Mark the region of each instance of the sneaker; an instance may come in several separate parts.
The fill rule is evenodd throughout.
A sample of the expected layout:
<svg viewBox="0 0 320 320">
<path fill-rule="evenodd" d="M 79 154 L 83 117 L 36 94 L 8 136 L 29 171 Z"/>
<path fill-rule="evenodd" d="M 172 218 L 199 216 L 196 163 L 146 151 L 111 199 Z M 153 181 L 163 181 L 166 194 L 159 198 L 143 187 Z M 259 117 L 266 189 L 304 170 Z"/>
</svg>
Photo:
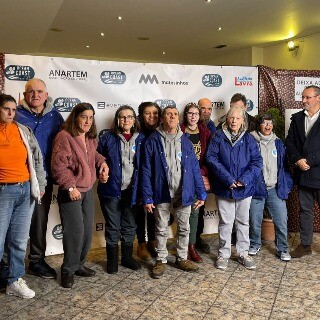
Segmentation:
<svg viewBox="0 0 320 320">
<path fill-rule="evenodd" d="M 244 266 L 246 268 L 250 270 L 255 269 L 256 267 L 255 263 L 252 257 L 248 255 L 241 255 L 239 256 L 238 257 L 238 262 Z"/>
<path fill-rule="evenodd" d="M 57 275 L 55 270 L 48 265 L 44 259 L 41 259 L 37 262 L 30 262 L 29 264 L 28 271 L 37 276 L 46 279 L 55 279 Z"/>
<path fill-rule="evenodd" d="M 291 256 L 289 252 L 287 251 L 281 251 L 283 252 L 277 251 L 276 254 L 278 258 L 279 256 L 280 260 L 285 261 L 289 261 L 291 260 Z"/>
<path fill-rule="evenodd" d="M 20 298 L 29 299 L 33 298 L 35 296 L 35 292 L 28 287 L 25 281 L 21 278 L 18 279 L 18 280 L 7 286 L 6 293 L 8 295 L 12 295 L 20 297 Z"/>
<path fill-rule="evenodd" d="M 226 258 L 221 257 L 223 256 L 218 256 L 218 257 L 215 263 L 215 267 L 218 269 L 225 270 L 227 268 L 228 264 L 228 259 Z"/>
<path fill-rule="evenodd" d="M 200 269 L 199 268 L 196 264 L 191 261 L 187 259 L 177 259 L 175 263 L 176 266 L 182 270 L 189 272 L 196 272 Z"/>
<path fill-rule="evenodd" d="M 159 279 L 164 273 L 166 266 L 167 265 L 160 260 L 157 260 L 152 269 L 152 270 L 151 274 L 154 279 Z"/>
<path fill-rule="evenodd" d="M 252 256 L 253 256 L 257 255 L 261 248 L 259 246 L 258 248 L 254 247 L 249 247 L 248 254 Z"/>
</svg>

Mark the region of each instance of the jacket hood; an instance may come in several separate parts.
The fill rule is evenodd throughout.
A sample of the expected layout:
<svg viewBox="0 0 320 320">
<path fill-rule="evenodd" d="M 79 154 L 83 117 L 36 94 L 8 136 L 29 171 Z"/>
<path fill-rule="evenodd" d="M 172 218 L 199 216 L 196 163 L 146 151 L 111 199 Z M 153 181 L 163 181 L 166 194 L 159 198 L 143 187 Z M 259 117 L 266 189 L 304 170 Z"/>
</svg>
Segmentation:
<svg viewBox="0 0 320 320">
<path fill-rule="evenodd" d="M 264 141 L 274 141 L 278 138 L 274 132 L 269 136 L 264 136 L 259 132 L 255 131 L 251 131 L 253 132 L 250 132 L 254 138 L 255 138 L 257 142 Z"/>
<path fill-rule="evenodd" d="M 52 98 L 48 96 L 47 100 L 45 102 L 45 107 L 43 111 L 43 115 L 44 115 L 52 110 L 54 106 L 53 104 L 53 100 Z M 19 105 L 21 106 L 25 109 L 31 113 L 33 112 L 25 100 L 24 98 Z"/>
<path fill-rule="evenodd" d="M 177 127 L 177 133 L 175 137 L 174 136 L 174 140 L 176 140 L 176 142 L 179 138 L 180 139 L 183 134 L 182 129 L 181 131 L 179 124 Z M 160 134 L 163 138 L 165 138 L 167 134 L 163 129 L 162 124 L 160 124 L 160 126 L 156 129 Z"/>
</svg>

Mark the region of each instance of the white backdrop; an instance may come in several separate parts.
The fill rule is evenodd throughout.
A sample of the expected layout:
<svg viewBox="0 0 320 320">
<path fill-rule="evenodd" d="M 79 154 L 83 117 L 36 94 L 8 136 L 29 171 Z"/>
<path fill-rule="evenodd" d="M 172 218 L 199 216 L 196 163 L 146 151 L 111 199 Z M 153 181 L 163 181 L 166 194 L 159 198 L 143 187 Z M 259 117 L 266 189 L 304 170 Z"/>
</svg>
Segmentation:
<svg viewBox="0 0 320 320">
<path fill-rule="evenodd" d="M 200 66 L 186 65 L 114 62 L 50 57 L 15 55 L 7 54 L 5 58 L 5 92 L 12 95 L 19 101 L 23 96 L 24 86 L 27 80 L 34 77 L 44 80 L 47 85 L 48 92 L 55 102 L 55 106 L 66 119 L 73 106 L 80 102 L 89 102 L 94 106 L 96 113 L 96 120 L 98 131 L 110 127 L 115 112 L 118 107 L 125 104 L 130 105 L 137 111 L 139 104 L 143 101 L 151 101 L 156 102 L 162 107 L 174 104 L 181 112 L 186 104 L 190 102 L 196 102 L 201 98 L 206 97 L 213 101 L 213 110 L 212 119 L 217 123 L 217 118 L 224 114 L 229 107 L 229 101 L 233 94 L 239 92 L 247 96 L 248 112 L 253 115 L 258 114 L 258 69 L 254 67 L 214 66 Z M 47 255 L 62 253 L 62 229 L 60 223 L 56 198 L 57 190 L 55 188 L 49 218 L 47 237 Z M 205 224 L 204 233 L 217 233 L 218 214 L 213 195 L 209 194 L 205 210 Z M 92 247 L 105 246 L 104 233 L 104 220 L 97 197 L 95 193 L 95 228 Z"/>
</svg>

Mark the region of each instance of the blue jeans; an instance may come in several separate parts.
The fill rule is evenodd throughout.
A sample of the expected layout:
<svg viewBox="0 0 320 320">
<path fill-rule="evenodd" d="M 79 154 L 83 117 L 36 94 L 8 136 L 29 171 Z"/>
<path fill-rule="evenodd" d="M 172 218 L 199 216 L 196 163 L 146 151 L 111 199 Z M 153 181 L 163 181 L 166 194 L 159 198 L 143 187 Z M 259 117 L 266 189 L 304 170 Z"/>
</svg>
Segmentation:
<svg viewBox="0 0 320 320">
<path fill-rule="evenodd" d="M 131 189 L 121 191 L 121 198 L 103 197 L 99 197 L 101 209 L 105 219 L 106 223 L 106 228 L 105 233 L 106 241 L 107 245 L 113 246 L 117 245 L 121 236 L 121 241 L 127 243 L 133 243 L 135 237 L 136 229 L 136 216 L 137 206 L 131 206 L 132 196 Z"/>
<path fill-rule="evenodd" d="M 8 254 L 9 277 L 7 281 L 8 285 L 10 285 L 25 274 L 25 266 L 24 262 L 25 258 L 30 225 L 35 202 L 33 198 L 30 195 L 30 184 L 28 180 L 27 182 L 11 185 L 0 184 L 0 259 L 3 257 L 5 240 L 7 242 Z"/>
<path fill-rule="evenodd" d="M 276 250 L 280 252 L 284 251 L 288 251 L 287 236 L 287 214 L 286 201 L 279 199 L 277 195 L 276 188 L 268 189 L 268 194 L 267 198 L 252 199 L 250 209 L 250 247 L 257 249 L 261 247 L 261 226 L 263 217 L 263 213 L 265 205 L 266 205 L 273 220 L 275 227 L 275 240 Z"/>
</svg>

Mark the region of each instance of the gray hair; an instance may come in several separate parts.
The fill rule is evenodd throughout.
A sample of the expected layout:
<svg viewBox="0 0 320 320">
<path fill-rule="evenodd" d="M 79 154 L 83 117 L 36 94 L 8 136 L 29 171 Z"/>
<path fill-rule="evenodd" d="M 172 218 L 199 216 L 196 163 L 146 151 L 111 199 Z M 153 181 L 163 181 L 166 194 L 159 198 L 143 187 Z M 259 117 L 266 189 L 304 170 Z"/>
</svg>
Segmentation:
<svg viewBox="0 0 320 320">
<path fill-rule="evenodd" d="M 226 115 L 226 120 L 223 125 L 223 129 L 227 129 L 228 125 L 227 126 L 227 121 L 228 117 L 232 116 L 235 112 L 239 112 L 241 116 L 242 114 L 243 120 L 244 120 L 242 125 L 241 126 L 239 131 L 246 131 L 248 128 L 248 121 L 246 113 L 247 112 L 240 107 L 238 106 L 232 106 L 229 110 Z"/>
</svg>

